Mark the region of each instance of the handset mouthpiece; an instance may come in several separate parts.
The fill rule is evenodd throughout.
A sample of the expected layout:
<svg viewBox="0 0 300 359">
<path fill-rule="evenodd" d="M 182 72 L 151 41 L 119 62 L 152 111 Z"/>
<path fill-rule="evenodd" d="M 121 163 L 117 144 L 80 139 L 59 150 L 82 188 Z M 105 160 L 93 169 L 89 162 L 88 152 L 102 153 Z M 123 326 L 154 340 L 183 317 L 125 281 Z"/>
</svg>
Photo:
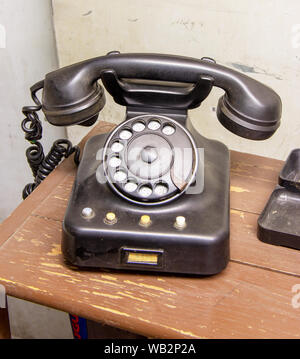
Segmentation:
<svg viewBox="0 0 300 359">
<path fill-rule="evenodd" d="M 280 125 L 281 109 L 281 101 L 279 97 L 275 92 L 271 97 L 272 103 L 269 104 L 256 109 L 256 116 L 246 115 L 248 107 L 250 107 L 251 103 L 244 105 L 243 112 L 240 110 L 236 110 L 229 102 L 227 94 L 225 94 L 219 99 L 217 109 L 217 115 L 218 119 L 223 126 L 231 132 L 241 137 L 253 140 L 265 140 L 272 136 Z"/>
</svg>

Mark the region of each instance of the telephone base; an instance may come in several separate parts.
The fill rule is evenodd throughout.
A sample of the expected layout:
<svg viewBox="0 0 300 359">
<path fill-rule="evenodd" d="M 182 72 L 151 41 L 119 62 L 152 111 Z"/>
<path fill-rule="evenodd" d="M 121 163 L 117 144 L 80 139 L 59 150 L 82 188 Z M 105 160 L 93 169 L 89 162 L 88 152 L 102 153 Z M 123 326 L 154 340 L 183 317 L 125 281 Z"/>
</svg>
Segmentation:
<svg viewBox="0 0 300 359">
<path fill-rule="evenodd" d="M 67 263 L 83 268 L 110 268 L 120 270 L 150 271 L 202 275 L 210 275 L 218 273 L 226 267 L 229 259 L 229 152 L 226 146 L 217 141 L 207 139 L 190 128 L 198 148 L 204 148 L 204 168 L 199 165 L 199 171 L 204 171 L 204 187 L 201 193 L 186 194 L 171 202 L 156 206 L 145 206 L 131 203 L 117 196 L 106 183 L 99 183 L 96 174 L 102 161 L 96 158 L 98 150 L 103 147 L 106 139 L 109 134 L 99 135 L 90 138 L 85 147 L 71 195 L 63 224 L 62 252 Z M 93 209 L 91 216 L 84 217 L 81 212 L 85 208 Z M 181 227 L 176 224 L 176 220 L 178 216 L 186 218 Z"/>
</svg>

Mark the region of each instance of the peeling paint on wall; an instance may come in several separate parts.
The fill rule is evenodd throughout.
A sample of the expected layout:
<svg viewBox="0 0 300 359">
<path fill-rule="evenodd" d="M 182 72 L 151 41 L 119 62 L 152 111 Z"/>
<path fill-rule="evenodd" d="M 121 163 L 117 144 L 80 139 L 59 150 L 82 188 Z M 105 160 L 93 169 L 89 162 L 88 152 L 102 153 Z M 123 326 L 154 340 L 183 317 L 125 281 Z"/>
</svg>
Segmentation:
<svg viewBox="0 0 300 359">
<path fill-rule="evenodd" d="M 254 66 L 250 66 L 245 64 L 232 62 L 227 64 L 230 66 L 232 66 L 236 69 L 245 73 L 249 73 L 262 74 L 264 75 L 273 77 L 278 80 L 283 80 L 281 76 L 277 74 L 269 73 L 265 70 Z"/>
</svg>

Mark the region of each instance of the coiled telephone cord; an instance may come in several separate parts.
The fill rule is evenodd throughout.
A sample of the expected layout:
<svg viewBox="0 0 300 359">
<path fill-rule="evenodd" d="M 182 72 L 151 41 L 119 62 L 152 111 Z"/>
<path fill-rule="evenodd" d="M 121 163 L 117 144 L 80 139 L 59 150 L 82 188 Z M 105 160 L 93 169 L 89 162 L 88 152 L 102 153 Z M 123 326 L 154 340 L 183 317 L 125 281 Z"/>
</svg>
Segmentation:
<svg viewBox="0 0 300 359">
<path fill-rule="evenodd" d="M 78 146 L 72 146 L 72 143 L 66 139 L 60 139 L 54 142 L 48 154 L 45 156 L 42 144 L 38 141 L 42 138 L 42 125 L 38 115 L 38 111 L 41 110 L 42 106 L 36 95 L 36 92 L 43 87 L 43 81 L 41 81 L 31 88 L 31 96 L 36 105 L 34 106 L 24 106 L 21 112 L 25 115 L 25 119 L 23 120 L 21 125 L 22 129 L 25 133 L 25 139 L 29 141 L 32 145 L 25 152 L 26 157 L 34 178 L 34 182 L 26 185 L 23 190 L 22 194 L 23 200 L 53 171 L 63 158 L 67 158 L 74 153 L 74 161 L 78 166 L 79 162 L 80 150 Z"/>
</svg>

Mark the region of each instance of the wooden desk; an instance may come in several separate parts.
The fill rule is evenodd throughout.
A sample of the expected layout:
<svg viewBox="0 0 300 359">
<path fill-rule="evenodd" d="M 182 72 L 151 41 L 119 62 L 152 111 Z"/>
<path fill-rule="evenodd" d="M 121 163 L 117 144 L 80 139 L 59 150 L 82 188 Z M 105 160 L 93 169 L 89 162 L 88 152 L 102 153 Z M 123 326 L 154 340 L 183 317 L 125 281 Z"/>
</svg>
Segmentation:
<svg viewBox="0 0 300 359">
<path fill-rule="evenodd" d="M 149 337 L 166 338 L 300 338 L 300 310 L 292 307 L 293 286 L 300 283 L 300 251 L 269 245 L 261 242 L 256 238 L 257 218 L 277 182 L 277 177 L 282 165 L 281 161 L 235 152 L 231 152 L 231 260 L 227 268 L 220 274 L 210 277 L 197 278 L 147 274 L 121 273 L 106 271 L 81 271 L 66 266 L 63 261 L 60 246 L 62 221 L 76 170 L 71 158 L 66 160 L 28 197 L 0 227 L 0 283 L 6 287 L 7 294 L 77 315 Z M 100 122 L 89 135 L 112 130 L 113 124 Z"/>
</svg>

